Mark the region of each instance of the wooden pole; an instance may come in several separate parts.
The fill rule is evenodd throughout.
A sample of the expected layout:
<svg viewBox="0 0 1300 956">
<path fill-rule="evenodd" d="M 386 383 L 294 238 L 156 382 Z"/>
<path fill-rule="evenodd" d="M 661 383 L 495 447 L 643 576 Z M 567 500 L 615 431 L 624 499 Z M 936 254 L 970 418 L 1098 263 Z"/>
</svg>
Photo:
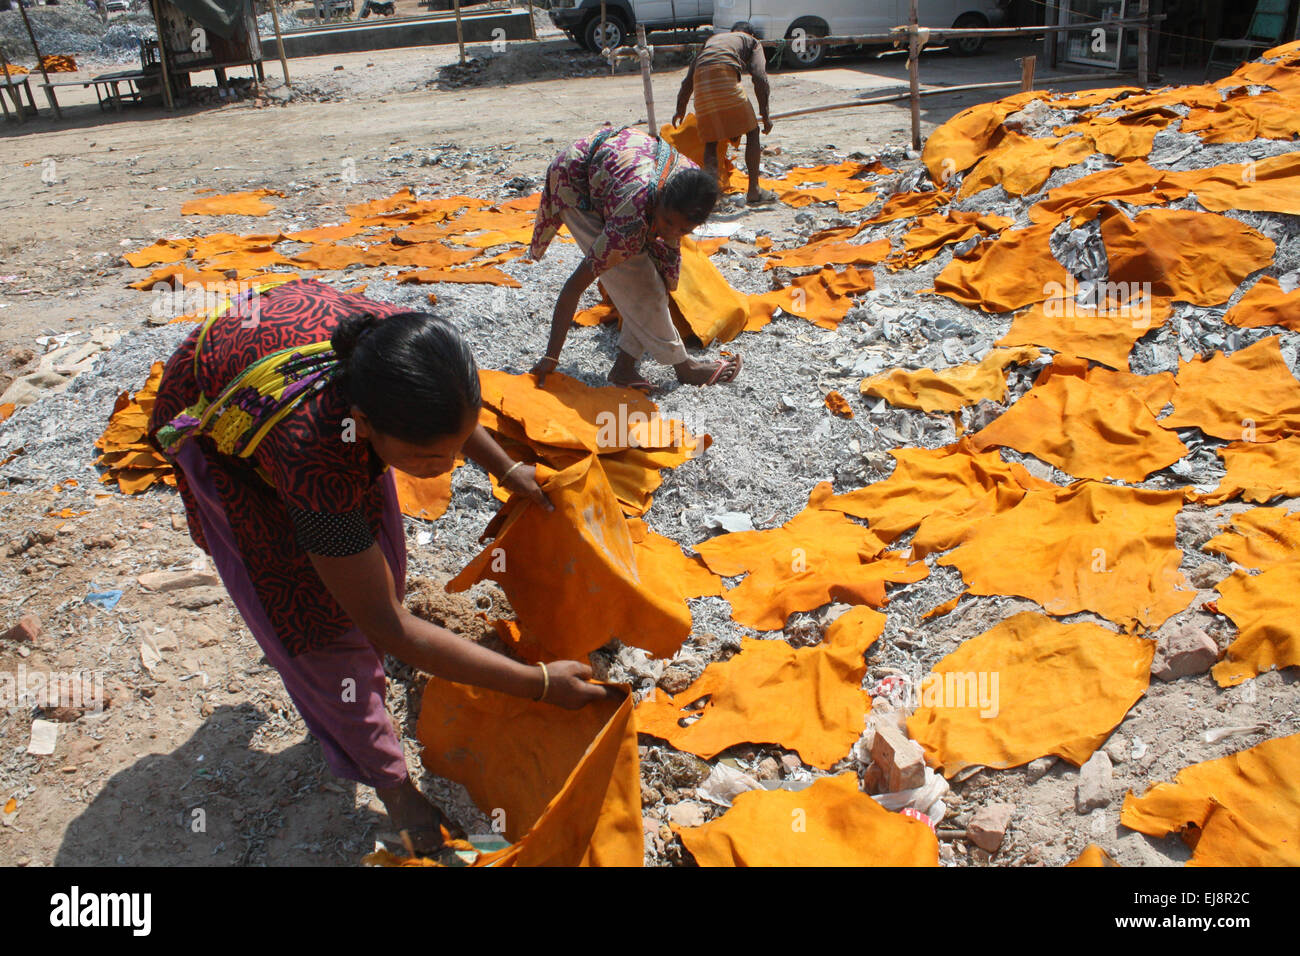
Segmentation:
<svg viewBox="0 0 1300 956">
<path fill-rule="evenodd" d="M 1036 60 L 1036 56 L 1031 55 L 1021 58 L 1022 73 L 1021 86 L 1021 91 L 1029 91 L 1033 89 Z"/>
<path fill-rule="evenodd" d="M 50 80 L 46 69 L 24 4 L 20 2 L 18 6 L 36 56 L 38 64 L 46 84 L 44 88 L 46 95 L 58 118 L 63 118 L 53 91 L 49 86 Z"/>
<path fill-rule="evenodd" d="M 459 61 L 461 65 L 465 64 L 466 58 L 464 42 L 460 0 L 453 0 L 455 13 L 457 33 L 457 39 L 459 47 Z"/>
<path fill-rule="evenodd" d="M 601 0 L 600 5 L 600 47 L 602 51 L 607 48 L 605 45 L 606 40 L 607 18 L 607 5 L 606 0 Z M 615 72 L 616 58 L 611 55 L 610 58 L 611 78 Z"/>
<path fill-rule="evenodd" d="M 1145 88 L 1149 82 L 1149 24 L 1145 23 L 1138 27 L 1138 56 L 1137 71 L 1138 85 Z M 1146 17 L 1149 12 L 1149 0 L 1139 0 L 1139 16 Z"/>
<path fill-rule="evenodd" d="M 25 122 L 24 110 L 20 94 L 13 92 L 15 88 L 11 84 L 8 62 L 4 55 L 2 47 L 0 49 L 0 66 L 3 70 L 5 85 L 4 93 L 0 94 L 0 104 L 3 108 L 6 121 L 9 117 L 8 105 L 5 99 L 6 95 L 13 95 L 16 106 L 17 118 L 20 123 Z"/>
<path fill-rule="evenodd" d="M 280 24 L 278 16 L 278 0 L 270 0 L 273 23 L 279 56 L 282 66 L 284 80 L 286 87 L 290 87 L 291 85 L 287 62 L 283 44 Z"/>
<path fill-rule="evenodd" d="M 160 0 L 150 0 L 151 12 L 155 20 L 158 35 L 159 53 L 159 59 L 161 70 L 164 104 L 167 111 L 174 111 L 175 107 L 171 85 L 170 70 L 168 64 L 168 53 L 163 30 L 160 8 Z"/>
<path fill-rule="evenodd" d="M 918 17 L 917 0 L 909 0 L 908 51 L 909 92 L 911 113 L 912 149 L 918 151 L 921 147 L 919 84 L 919 54 Z"/>
<path fill-rule="evenodd" d="M 637 23 L 637 39 L 647 112 L 647 119 L 651 133 L 657 140 L 659 137 L 659 128 L 656 121 L 651 76 L 650 58 L 644 24 Z"/>
<path fill-rule="evenodd" d="M 527 4 L 527 8 L 529 16 L 530 31 L 531 39 L 536 40 L 537 38 L 534 16 L 534 5 L 533 0 L 528 0 Z"/>
</svg>

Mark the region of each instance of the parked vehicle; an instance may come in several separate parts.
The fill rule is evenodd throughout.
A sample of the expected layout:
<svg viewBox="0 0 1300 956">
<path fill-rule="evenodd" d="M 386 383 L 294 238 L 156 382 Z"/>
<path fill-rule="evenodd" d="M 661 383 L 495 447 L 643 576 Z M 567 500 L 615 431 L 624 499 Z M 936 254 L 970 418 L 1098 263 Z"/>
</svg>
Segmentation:
<svg viewBox="0 0 1300 956">
<path fill-rule="evenodd" d="M 633 42 L 637 24 L 644 24 L 647 31 L 695 28 L 712 23 L 714 18 L 714 0 L 606 0 L 606 26 L 603 36 L 601 32 L 601 0 L 552 0 L 550 15 L 554 24 L 571 38 L 589 50 L 597 51 L 605 47 L 613 48 Z"/>
<path fill-rule="evenodd" d="M 884 33 L 909 21 L 909 3 L 904 0 L 734 0 L 715 0 L 714 26 L 723 31 L 749 26 L 758 38 L 768 40 L 843 36 Z M 917 0 L 920 26 L 932 28 L 979 28 L 1002 25 L 1011 0 Z M 805 42 L 788 47 L 786 55 L 799 67 L 815 67 L 824 61 L 829 48 L 814 42 Z M 982 48 L 983 40 L 977 37 L 953 40 L 948 46 L 960 55 L 975 55 Z"/>
</svg>

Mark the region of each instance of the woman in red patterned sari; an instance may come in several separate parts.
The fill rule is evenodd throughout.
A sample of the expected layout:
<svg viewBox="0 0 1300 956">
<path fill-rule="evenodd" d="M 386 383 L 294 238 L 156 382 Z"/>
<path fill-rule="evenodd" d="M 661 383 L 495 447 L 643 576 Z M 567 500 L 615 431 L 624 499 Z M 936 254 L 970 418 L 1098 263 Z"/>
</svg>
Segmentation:
<svg viewBox="0 0 1300 956">
<path fill-rule="evenodd" d="M 562 660 L 542 667 L 521 664 L 414 616 L 402 606 L 406 563 L 405 538 L 390 466 L 421 478 L 445 474 L 462 453 L 499 477 L 505 486 L 550 508 L 530 466 L 513 462 L 477 422 L 480 398 L 476 361 L 453 324 L 429 314 L 411 313 L 312 281 L 295 281 L 246 298 L 187 338 L 166 365 L 151 422 L 151 439 L 174 462 L 193 540 L 212 557 L 233 601 L 284 684 L 334 774 L 375 787 L 397 829 L 427 834 L 424 847 L 440 844 L 441 813 L 411 784 L 400 742 L 386 713 L 383 653 L 444 678 L 576 709 L 605 695 L 583 663 Z M 256 382 L 275 382 L 259 393 Z"/>
</svg>

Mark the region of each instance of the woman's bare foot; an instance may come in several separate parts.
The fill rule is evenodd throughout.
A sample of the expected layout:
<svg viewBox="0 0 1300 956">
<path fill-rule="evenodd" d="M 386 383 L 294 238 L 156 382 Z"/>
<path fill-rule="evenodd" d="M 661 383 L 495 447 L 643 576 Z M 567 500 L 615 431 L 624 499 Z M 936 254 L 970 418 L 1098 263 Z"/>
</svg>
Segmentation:
<svg viewBox="0 0 1300 956">
<path fill-rule="evenodd" d="M 442 844 L 441 829 L 445 828 L 454 838 L 463 838 L 464 834 L 460 827 L 448 819 L 441 809 L 417 790 L 409 778 L 395 788 L 376 788 L 376 793 L 384 804 L 394 828 L 399 832 L 405 830 L 414 835 L 419 834 L 421 839 L 415 841 L 418 849 L 424 851 Z"/>
<path fill-rule="evenodd" d="M 739 355 L 728 355 L 712 362 L 689 359 L 674 366 L 679 382 L 700 386 L 732 382 L 741 369 L 742 361 Z"/>
</svg>

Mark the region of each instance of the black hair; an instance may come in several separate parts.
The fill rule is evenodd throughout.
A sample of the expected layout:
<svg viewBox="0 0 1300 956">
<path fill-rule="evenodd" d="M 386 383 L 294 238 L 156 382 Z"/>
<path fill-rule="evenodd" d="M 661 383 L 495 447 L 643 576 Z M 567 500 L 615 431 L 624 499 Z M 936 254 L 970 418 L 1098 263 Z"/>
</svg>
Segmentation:
<svg viewBox="0 0 1300 956">
<path fill-rule="evenodd" d="M 341 370 L 341 384 L 349 400 L 369 418 L 378 432 L 418 445 L 458 431 L 469 417 L 475 417 L 482 402 L 478 368 L 470 347 L 452 322 L 426 312 L 404 312 L 380 319 L 369 313 L 348 316 L 340 322 L 331 339 Z"/>
<path fill-rule="evenodd" d="M 679 169 L 667 180 L 659 201 L 662 207 L 678 213 L 697 226 L 705 222 L 713 210 L 720 196 L 720 188 L 716 177 L 697 167 Z"/>
</svg>

